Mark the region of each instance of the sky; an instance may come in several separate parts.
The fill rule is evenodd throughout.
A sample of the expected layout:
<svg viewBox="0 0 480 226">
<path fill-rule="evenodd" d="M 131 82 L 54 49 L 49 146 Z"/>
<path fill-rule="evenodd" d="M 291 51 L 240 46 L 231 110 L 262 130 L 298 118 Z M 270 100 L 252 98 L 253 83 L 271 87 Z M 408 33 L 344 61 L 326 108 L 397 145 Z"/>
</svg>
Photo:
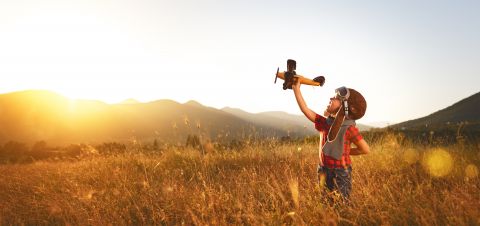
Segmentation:
<svg viewBox="0 0 480 226">
<path fill-rule="evenodd" d="M 178 0 L 174 1 L 152 0 L 0 0 L 0 93 L 31 89 L 47 89 L 74 99 L 95 99 L 110 103 L 116 103 L 131 98 L 144 102 L 160 99 L 171 99 L 182 103 L 193 100 L 214 108 L 235 107 L 249 112 L 280 111 L 301 114 L 291 90 L 282 91 L 282 81 L 273 84 L 276 69 L 285 70 L 287 58 L 297 60 L 297 73 L 312 78 L 323 74 L 327 80 L 323 87 L 302 86 L 303 95 L 309 108 L 319 113 L 323 112 L 336 87 L 345 86 L 355 89 L 364 95 L 368 104 L 366 115 L 358 122 L 363 123 L 389 122 L 394 123 L 426 116 L 480 91 L 480 1 L 280 1 Z"/>
</svg>

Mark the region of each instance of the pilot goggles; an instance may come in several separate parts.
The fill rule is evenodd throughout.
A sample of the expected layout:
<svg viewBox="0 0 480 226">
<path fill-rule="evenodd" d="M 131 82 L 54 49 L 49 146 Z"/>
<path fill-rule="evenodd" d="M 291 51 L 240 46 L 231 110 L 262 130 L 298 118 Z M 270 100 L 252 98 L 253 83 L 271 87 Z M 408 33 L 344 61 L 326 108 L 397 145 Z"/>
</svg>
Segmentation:
<svg viewBox="0 0 480 226">
<path fill-rule="evenodd" d="M 347 100 L 349 98 L 350 94 L 349 90 L 345 86 L 341 86 L 343 87 L 340 87 L 335 90 L 336 96 L 338 98 L 341 100 Z"/>
<path fill-rule="evenodd" d="M 342 104 L 344 108 L 345 116 L 348 117 L 349 109 L 348 103 L 347 101 L 350 95 L 349 89 L 344 86 L 343 86 L 339 88 L 335 89 L 336 97 L 342 101 Z"/>
</svg>

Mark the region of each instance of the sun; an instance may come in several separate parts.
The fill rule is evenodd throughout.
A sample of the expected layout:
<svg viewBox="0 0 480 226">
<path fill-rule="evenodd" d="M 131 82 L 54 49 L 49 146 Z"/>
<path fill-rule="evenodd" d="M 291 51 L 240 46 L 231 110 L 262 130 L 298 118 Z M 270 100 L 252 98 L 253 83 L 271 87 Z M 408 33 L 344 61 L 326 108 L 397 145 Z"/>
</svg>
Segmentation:
<svg viewBox="0 0 480 226">
<path fill-rule="evenodd" d="M 117 103 L 130 98 L 126 92 L 122 89 L 113 87 L 109 87 L 108 89 L 104 88 L 99 88 L 98 85 L 94 86 L 87 84 L 81 84 L 81 83 L 76 86 L 62 87 L 58 87 L 52 90 L 70 99 L 75 100 L 81 99 L 84 100 L 95 100 L 104 102 L 110 104 Z"/>
</svg>

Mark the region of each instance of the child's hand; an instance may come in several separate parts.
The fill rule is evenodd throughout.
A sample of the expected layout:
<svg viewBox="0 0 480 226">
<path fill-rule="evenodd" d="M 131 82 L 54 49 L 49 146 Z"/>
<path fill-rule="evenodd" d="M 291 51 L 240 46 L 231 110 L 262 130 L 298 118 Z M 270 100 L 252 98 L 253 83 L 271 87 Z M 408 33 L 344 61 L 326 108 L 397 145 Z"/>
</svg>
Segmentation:
<svg viewBox="0 0 480 226">
<path fill-rule="evenodd" d="M 300 80 L 301 79 L 295 79 L 292 85 L 292 89 L 297 90 L 299 90 L 301 85 Z"/>
<path fill-rule="evenodd" d="M 324 117 L 329 117 L 331 115 L 326 109 L 324 112 Z"/>
</svg>

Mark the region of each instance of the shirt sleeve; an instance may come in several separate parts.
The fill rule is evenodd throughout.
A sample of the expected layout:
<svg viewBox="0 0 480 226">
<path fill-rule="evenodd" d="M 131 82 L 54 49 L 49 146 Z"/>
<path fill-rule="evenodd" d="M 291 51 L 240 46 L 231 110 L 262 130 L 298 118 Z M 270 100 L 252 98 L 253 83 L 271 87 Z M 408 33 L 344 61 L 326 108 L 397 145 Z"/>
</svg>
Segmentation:
<svg viewBox="0 0 480 226">
<path fill-rule="evenodd" d="M 363 139 L 363 137 L 360 133 L 357 127 L 353 126 L 351 126 L 348 128 L 348 132 L 349 136 L 348 140 L 350 140 L 350 142 L 354 142 L 359 141 Z"/>
<path fill-rule="evenodd" d="M 329 127 L 326 121 L 326 118 L 318 114 L 316 114 L 315 121 L 315 128 L 320 132 L 324 132 L 328 131 Z"/>
</svg>

